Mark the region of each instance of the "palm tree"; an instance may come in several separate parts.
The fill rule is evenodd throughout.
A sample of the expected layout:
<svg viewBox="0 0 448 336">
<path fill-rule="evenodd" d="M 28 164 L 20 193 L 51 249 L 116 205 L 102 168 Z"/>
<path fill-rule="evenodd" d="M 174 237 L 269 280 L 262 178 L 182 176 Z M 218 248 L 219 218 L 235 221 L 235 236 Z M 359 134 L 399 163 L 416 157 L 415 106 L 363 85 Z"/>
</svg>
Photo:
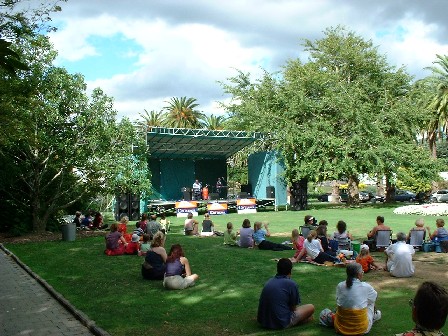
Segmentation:
<svg viewBox="0 0 448 336">
<path fill-rule="evenodd" d="M 202 119 L 201 121 L 203 127 L 209 130 L 223 130 L 226 119 L 224 116 L 216 116 L 212 114 L 209 116 L 205 115 Z"/>
<path fill-rule="evenodd" d="M 204 115 L 199 111 L 195 108 L 200 105 L 197 103 L 195 98 L 180 97 L 182 98 L 173 97 L 169 102 L 167 100 L 168 106 L 164 107 L 164 109 L 166 112 L 166 124 L 168 127 L 185 128 L 200 128 L 200 121 Z"/>
<path fill-rule="evenodd" d="M 432 114 L 432 115 L 428 128 L 428 140 L 431 152 L 435 158 L 436 156 L 436 142 L 438 138 L 443 137 L 447 129 L 448 123 L 448 56 L 444 55 L 436 55 L 437 59 L 434 64 L 438 65 L 426 68 L 432 71 L 432 75 L 428 79 L 435 91 L 429 102 L 428 107 Z"/>
<path fill-rule="evenodd" d="M 137 125 L 141 127 L 142 129 L 146 130 L 150 127 L 152 126 L 156 127 L 165 126 L 165 116 L 163 112 L 161 111 L 157 112 L 153 110 L 149 112 L 145 109 L 144 108 L 144 113 L 139 113 L 139 116 L 143 119 L 137 121 Z"/>
</svg>

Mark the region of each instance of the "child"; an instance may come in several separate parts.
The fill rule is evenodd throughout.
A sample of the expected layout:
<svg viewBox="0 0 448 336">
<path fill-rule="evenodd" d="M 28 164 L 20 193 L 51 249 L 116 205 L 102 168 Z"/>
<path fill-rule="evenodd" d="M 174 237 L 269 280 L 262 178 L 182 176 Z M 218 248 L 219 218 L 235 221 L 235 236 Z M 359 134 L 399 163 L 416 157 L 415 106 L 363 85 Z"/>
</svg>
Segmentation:
<svg viewBox="0 0 448 336">
<path fill-rule="evenodd" d="M 125 248 L 125 254 L 136 255 L 137 255 L 139 250 L 140 250 L 139 236 L 137 234 L 133 234 L 132 237 L 131 242 L 127 244 L 127 245 Z"/>
<path fill-rule="evenodd" d="M 133 234 L 137 234 L 139 237 L 143 235 L 144 233 L 143 229 L 141 228 L 141 224 L 140 222 L 136 222 L 136 228 L 133 232 Z"/>
<path fill-rule="evenodd" d="M 234 246 L 238 246 L 237 237 L 239 234 L 239 232 L 233 232 L 233 224 L 230 222 L 228 222 L 227 225 L 227 229 L 224 233 L 224 243 L 225 245 Z"/>
<path fill-rule="evenodd" d="M 166 219 L 166 217 L 164 213 L 163 212 L 160 216 L 160 218 L 159 222 L 162 228 L 162 233 L 163 231 L 166 235 L 169 230 L 170 232 L 170 221 Z"/>
<path fill-rule="evenodd" d="M 140 246 L 140 249 L 138 253 L 139 256 L 146 256 L 147 251 L 149 251 L 151 247 L 150 242 L 150 235 L 148 234 L 143 234 L 143 242 Z"/>
<path fill-rule="evenodd" d="M 371 270 L 379 270 L 382 268 L 375 264 L 373 257 L 370 254 L 368 245 L 364 244 L 361 245 L 360 253 L 356 258 L 356 262 L 360 264 L 361 264 L 363 270 L 365 274 L 366 273 Z"/>
<path fill-rule="evenodd" d="M 306 250 L 307 255 L 309 256 L 311 260 L 319 264 L 323 264 L 328 261 L 333 263 L 338 261 L 336 258 L 324 252 L 322 246 L 320 242 L 317 238 L 317 233 L 315 230 L 311 230 L 306 240 L 305 241 L 304 246 Z"/>
<path fill-rule="evenodd" d="M 201 236 L 212 236 L 214 233 L 214 223 L 211 221 L 210 216 L 208 213 L 205 213 L 203 222 L 202 223 L 202 227 Z"/>
<path fill-rule="evenodd" d="M 295 251 L 294 257 L 290 258 L 290 259 L 292 263 L 299 262 L 306 254 L 306 250 L 304 247 L 304 242 L 305 238 L 299 234 L 299 230 L 295 229 L 293 230 L 292 231 L 291 242 L 293 243 L 293 247 Z"/>
</svg>

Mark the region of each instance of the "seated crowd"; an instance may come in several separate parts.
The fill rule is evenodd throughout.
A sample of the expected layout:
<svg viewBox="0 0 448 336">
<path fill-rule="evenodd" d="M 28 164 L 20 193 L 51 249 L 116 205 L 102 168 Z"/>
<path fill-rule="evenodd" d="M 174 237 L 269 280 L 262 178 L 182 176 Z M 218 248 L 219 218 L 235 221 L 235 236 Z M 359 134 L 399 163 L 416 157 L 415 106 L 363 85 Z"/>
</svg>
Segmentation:
<svg viewBox="0 0 448 336">
<path fill-rule="evenodd" d="M 266 239 L 271 236 L 268 223 L 255 222 L 253 230 L 249 219 L 244 219 L 241 229 L 235 231 L 232 223 L 228 221 L 224 235 L 224 245 L 263 250 L 294 250 L 294 255 L 290 258 L 279 258 L 277 265 L 277 274 L 266 282 L 261 292 L 258 307 L 257 320 L 262 327 L 269 329 L 280 329 L 289 328 L 312 320 L 315 308 L 313 304 L 302 304 L 297 283 L 290 278 L 294 262 L 305 261 L 319 264 L 328 263 L 343 263 L 339 252 L 350 245 L 351 236 L 344 221 L 338 221 L 334 235 L 327 235 L 328 222 L 322 220 L 316 226 L 314 217 L 307 215 L 304 222 L 310 225 L 310 230 L 306 237 L 302 236 L 297 229 L 292 230 L 290 243 L 276 243 Z M 385 269 L 392 277 L 410 277 L 414 275 L 415 269 L 412 259 L 416 249 L 409 244 L 410 233 L 398 232 L 394 243 L 385 248 L 386 261 L 384 268 L 378 265 L 370 253 L 371 248 L 375 249 L 375 238 L 377 231 L 390 230 L 384 223 L 384 218 L 378 215 L 376 225 L 367 235 L 367 239 L 361 246 L 354 260 L 345 263 L 347 278 L 336 286 L 336 308 L 325 308 L 320 314 L 319 322 L 326 326 L 333 327 L 338 334 L 347 335 L 360 335 L 369 333 L 374 323 L 381 319 L 381 313 L 375 306 L 378 294 L 372 286 L 363 280 L 363 275 L 369 271 Z M 140 270 L 143 278 L 149 280 L 161 280 L 165 289 L 183 289 L 193 286 L 200 277 L 192 272 L 191 267 L 180 244 L 172 244 L 168 254 L 164 248 L 169 222 L 163 217 L 163 223 L 157 221 L 157 216 L 152 215 L 149 220 L 144 214 L 130 237 L 130 241 L 126 240 L 118 224 L 112 224 L 106 238 L 106 255 L 132 254 L 145 257 Z M 414 329 L 399 335 L 403 336 L 432 335 L 443 335 L 439 330 L 444 326 L 448 312 L 448 294 L 444 288 L 433 282 L 424 282 L 419 287 L 412 302 L 412 318 L 415 323 Z M 184 222 L 184 235 L 213 235 L 215 225 L 207 212 L 203 219 L 201 234 L 199 234 L 199 223 L 190 212 Z M 444 252 L 448 249 L 448 232 L 444 227 L 444 221 L 439 218 L 436 222 L 437 229 L 432 233 L 427 226 L 429 237 L 440 242 Z M 425 231 L 423 219 L 416 220 L 414 230 Z M 124 217 L 120 223 L 125 225 L 129 222 L 128 218 Z"/>
</svg>

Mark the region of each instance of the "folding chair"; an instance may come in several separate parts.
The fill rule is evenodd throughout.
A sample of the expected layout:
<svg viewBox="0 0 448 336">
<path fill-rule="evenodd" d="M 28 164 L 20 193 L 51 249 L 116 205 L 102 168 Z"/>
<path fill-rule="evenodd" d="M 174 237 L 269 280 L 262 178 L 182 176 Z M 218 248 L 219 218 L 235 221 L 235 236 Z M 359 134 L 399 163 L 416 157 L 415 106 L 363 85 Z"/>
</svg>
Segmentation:
<svg viewBox="0 0 448 336">
<path fill-rule="evenodd" d="M 391 243 L 392 234 L 392 230 L 379 230 L 376 232 L 375 239 L 375 243 L 377 251 L 379 249 L 383 250 L 388 247 Z"/>
<path fill-rule="evenodd" d="M 300 231 L 300 234 L 306 239 L 308 236 L 311 230 L 311 227 L 309 226 L 301 226 L 299 227 Z"/>
<path fill-rule="evenodd" d="M 425 230 L 414 230 L 414 229 L 410 231 L 410 245 L 414 247 L 414 249 L 421 250 L 425 236 Z"/>
</svg>

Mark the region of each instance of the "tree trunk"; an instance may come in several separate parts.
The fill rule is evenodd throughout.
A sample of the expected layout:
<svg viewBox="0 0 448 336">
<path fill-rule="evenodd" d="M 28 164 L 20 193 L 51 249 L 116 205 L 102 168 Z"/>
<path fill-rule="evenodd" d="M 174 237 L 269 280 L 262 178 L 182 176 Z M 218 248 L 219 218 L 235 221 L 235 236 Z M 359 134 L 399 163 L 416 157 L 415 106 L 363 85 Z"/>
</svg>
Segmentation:
<svg viewBox="0 0 448 336">
<path fill-rule="evenodd" d="M 347 192 L 348 196 L 347 205 L 351 206 L 354 205 L 359 205 L 360 202 L 359 197 L 359 189 L 358 187 L 359 183 L 359 179 L 357 176 L 351 175 L 353 176 L 349 176 L 348 184 L 348 188 Z"/>
<path fill-rule="evenodd" d="M 395 185 L 390 182 L 390 180 L 389 176 L 386 175 L 386 195 L 385 202 L 388 203 L 395 201 Z"/>
</svg>

